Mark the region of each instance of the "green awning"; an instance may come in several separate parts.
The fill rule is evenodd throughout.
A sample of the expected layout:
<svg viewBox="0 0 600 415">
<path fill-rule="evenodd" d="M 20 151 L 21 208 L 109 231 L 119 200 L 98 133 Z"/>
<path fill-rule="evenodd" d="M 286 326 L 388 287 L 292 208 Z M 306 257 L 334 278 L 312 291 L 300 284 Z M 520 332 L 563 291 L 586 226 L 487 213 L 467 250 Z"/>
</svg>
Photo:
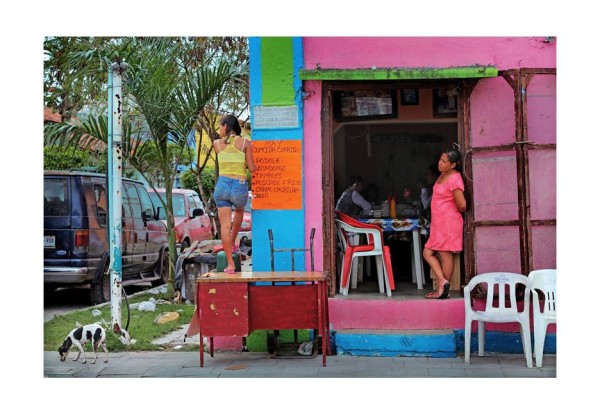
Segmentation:
<svg viewBox="0 0 600 415">
<path fill-rule="evenodd" d="M 474 78 L 479 78 L 494 77 L 498 76 L 498 68 L 491 66 L 485 66 L 473 65 L 465 67 L 427 68 L 385 68 L 363 69 L 300 69 L 299 74 L 301 80 L 319 80 L 323 81 L 328 80 L 358 81 L 379 80 L 414 80 L 437 79 Z"/>
</svg>

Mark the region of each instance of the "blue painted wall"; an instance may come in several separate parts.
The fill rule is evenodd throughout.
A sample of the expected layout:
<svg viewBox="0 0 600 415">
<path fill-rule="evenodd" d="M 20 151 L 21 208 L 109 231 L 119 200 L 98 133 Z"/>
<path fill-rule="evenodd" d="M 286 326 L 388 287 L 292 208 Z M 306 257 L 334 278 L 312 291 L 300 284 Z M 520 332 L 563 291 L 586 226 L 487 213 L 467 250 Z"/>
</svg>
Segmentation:
<svg viewBox="0 0 600 415">
<path fill-rule="evenodd" d="M 304 140 L 302 113 L 301 81 L 297 75 L 303 64 L 302 38 L 275 38 L 251 37 L 249 41 L 250 65 L 250 99 L 253 142 L 264 140 Z M 271 267 L 268 228 L 273 230 L 275 248 L 305 248 L 305 233 L 304 194 L 302 194 L 303 206 L 301 210 L 261 210 L 253 209 L 252 213 L 253 223 L 253 242 L 252 267 L 253 271 L 269 271 Z M 260 129 L 255 127 L 254 107 L 263 105 L 276 106 L 277 101 L 263 102 L 265 88 L 269 88 L 269 82 L 279 82 L 287 77 L 292 77 L 293 93 L 293 99 L 298 111 L 298 128 Z M 291 68 L 292 73 L 279 73 L 277 69 L 270 66 L 266 72 L 268 76 L 276 79 L 265 78 L 265 69 L 263 65 L 263 57 L 273 53 L 277 53 L 290 58 L 292 62 L 285 62 L 281 66 L 281 71 L 287 71 Z M 275 253 L 275 271 L 291 270 L 291 258 L 289 253 Z M 295 270 L 305 270 L 305 253 L 296 253 L 294 259 Z M 285 48 L 291 46 L 291 51 L 272 50 L 268 48 Z M 290 102 L 282 98 L 280 105 L 289 106 Z M 304 173 L 302 177 L 303 183 L 301 192 L 304 192 Z"/>
</svg>

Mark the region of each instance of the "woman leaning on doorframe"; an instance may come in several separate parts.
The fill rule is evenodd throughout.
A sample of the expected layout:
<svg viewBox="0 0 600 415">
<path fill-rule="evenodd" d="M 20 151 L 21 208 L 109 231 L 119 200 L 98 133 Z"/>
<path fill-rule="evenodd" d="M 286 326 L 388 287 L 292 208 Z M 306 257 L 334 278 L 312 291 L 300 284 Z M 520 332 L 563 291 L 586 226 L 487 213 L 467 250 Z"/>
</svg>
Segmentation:
<svg viewBox="0 0 600 415">
<path fill-rule="evenodd" d="M 433 187 L 433 193 L 431 203 L 431 218 L 430 235 L 423 251 L 423 257 L 430 266 L 438 283 L 438 290 L 426 294 L 426 299 L 444 299 L 448 297 L 454 265 L 453 253 L 461 252 L 463 247 L 463 214 L 466 210 L 466 200 L 464 194 L 464 184 L 461 174 L 461 154 L 456 150 L 452 149 L 443 153 L 438 162 L 438 169 L 440 173 Z"/>
</svg>

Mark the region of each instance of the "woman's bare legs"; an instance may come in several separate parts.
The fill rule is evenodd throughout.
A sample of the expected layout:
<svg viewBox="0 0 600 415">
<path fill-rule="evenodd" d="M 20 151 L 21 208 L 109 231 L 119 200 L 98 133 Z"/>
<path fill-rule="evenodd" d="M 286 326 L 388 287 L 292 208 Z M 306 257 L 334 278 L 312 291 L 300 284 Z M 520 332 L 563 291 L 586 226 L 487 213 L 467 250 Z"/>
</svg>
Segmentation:
<svg viewBox="0 0 600 415">
<path fill-rule="evenodd" d="M 446 251 L 439 251 L 439 255 L 441 260 L 441 265 L 443 272 L 444 277 L 446 281 L 450 282 L 452 278 L 454 265 L 453 256 L 452 252 Z"/>
<path fill-rule="evenodd" d="M 244 208 L 237 209 L 237 207 L 234 211 L 232 226 L 231 233 L 231 244 L 234 245 L 236 244 L 237 236 L 243 220 Z"/>
<path fill-rule="evenodd" d="M 231 225 L 231 207 L 223 207 L 218 209 L 221 230 L 220 234 L 221 240 L 228 264 L 227 268 L 231 269 L 235 269 L 235 265 L 232 254 Z"/>
<path fill-rule="evenodd" d="M 441 262 L 435 254 L 437 252 L 425 247 L 423 253 L 423 257 L 431 268 L 438 282 L 438 297 L 444 293 L 444 285 L 447 281 L 449 283 L 452 275 L 453 267 L 452 254 L 449 252 L 439 251 Z M 449 267 L 450 274 L 445 273 Z M 450 259 L 450 264 L 448 264 L 447 255 Z M 446 279 L 446 275 L 450 276 Z M 430 297 L 431 292 L 428 296 Z"/>
</svg>

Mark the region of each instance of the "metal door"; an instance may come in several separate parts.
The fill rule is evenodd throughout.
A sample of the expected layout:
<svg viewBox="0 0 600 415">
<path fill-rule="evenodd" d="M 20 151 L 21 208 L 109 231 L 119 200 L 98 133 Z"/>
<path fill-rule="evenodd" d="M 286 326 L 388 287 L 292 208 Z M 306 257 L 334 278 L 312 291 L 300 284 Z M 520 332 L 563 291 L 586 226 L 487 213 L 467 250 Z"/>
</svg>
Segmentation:
<svg viewBox="0 0 600 415">
<path fill-rule="evenodd" d="M 519 69 L 500 72 L 500 77 L 463 82 L 462 93 L 466 186 L 471 205 L 466 214 L 465 255 L 466 282 L 476 274 L 497 271 L 515 272 L 527 275 L 533 269 L 556 268 L 556 69 Z"/>
</svg>

